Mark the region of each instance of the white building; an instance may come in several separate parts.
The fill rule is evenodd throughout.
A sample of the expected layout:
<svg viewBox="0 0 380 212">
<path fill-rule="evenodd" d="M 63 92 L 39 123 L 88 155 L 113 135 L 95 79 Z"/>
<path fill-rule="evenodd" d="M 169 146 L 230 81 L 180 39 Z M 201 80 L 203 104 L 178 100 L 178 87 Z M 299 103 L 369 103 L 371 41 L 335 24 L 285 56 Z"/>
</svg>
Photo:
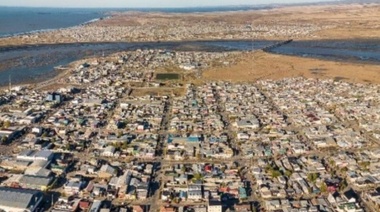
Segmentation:
<svg viewBox="0 0 380 212">
<path fill-rule="evenodd" d="M 48 161 L 53 159 L 54 155 L 55 154 L 51 151 L 45 150 L 38 151 L 32 150 L 26 150 L 17 155 L 17 159 L 19 160 L 32 161 L 39 160 L 43 160 Z"/>
<path fill-rule="evenodd" d="M 115 152 L 115 147 L 111 146 L 107 146 L 104 150 L 102 154 L 102 156 L 109 157 L 113 157 Z"/>
</svg>

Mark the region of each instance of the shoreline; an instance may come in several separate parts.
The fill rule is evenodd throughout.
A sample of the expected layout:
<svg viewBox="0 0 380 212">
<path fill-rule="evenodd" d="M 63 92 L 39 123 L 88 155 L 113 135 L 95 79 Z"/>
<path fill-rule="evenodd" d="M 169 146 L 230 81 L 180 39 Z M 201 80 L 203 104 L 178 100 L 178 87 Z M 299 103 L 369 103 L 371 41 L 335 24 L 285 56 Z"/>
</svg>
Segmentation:
<svg viewBox="0 0 380 212">
<path fill-rule="evenodd" d="M 314 63 L 318 62 L 319 63 L 323 62 L 329 64 L 336 64 L 340 66 L 351 67 L 361 67 L 364 69 L 368 69 L 364 67 L 370 67 L 371 69 L 374 67 L 380 67 L 379 63 L 375 64 L 351 61 L 331 60 L 327 60 L 323 58 L 299 57 L 301 56 L 289 55 L 273 54 L 264 52 L 260 50 L 249 52 L 241 52 L 241 57 L 246 59 L 242 60 L 246 60 L 247 56 L 256 54 L 263 55 L 267 55 L 267 57 L 276 58 L 288 58 L 292 60 L 307 61 Z M 68 68 L 64 70 L 54 70 L 59 72 L 58 74 L 52 77 L 47 76 L 43 77 L 30 81 L 27 80 L 23 82 L 18 83 L 14 83 L 12 87 L 22 86 L 25 87 L 29 87 L 35 89 L 45 89 L 51 86 L 61 85 L 65 85 L 69 86 L 70 83 L 57 82 L 62 79 L 71 73 L 72 68 L 87 59 L 82 58 L 65 65 Z M 248 68 L 244 74 L 250 76 L 245 78 L 245 80 L 231 80 L 238 82 L 250 82 L 259 80 L 263 78 L 271 79 L 273 77 L 277 79 L 279 77 L 274 77 L 273 73 L 266 74 L 256 79 L 251 79 L 251 70 Z M 210 67 L 203 72 L 206 73 L 206 76 L 202 76 L 202 80 L 211 80 L 211 78 L 221 80 L 212 73 L 219 69 L 215 67 Z M 329 76 L 325 76 L 324 73 L 318 74 L 312 74 L 310 75 L 302 73 L 301 76 L 308 78 L 320 78 L 322 79 L 329 78 Z M 343 81 L 359 83 L 356 78 L 347 78 L 343 77 L 342 79 Z M 379 84 L 378 81 L 361 80 L 360 83 Z M 227 74 L 223 71 L 229 68 L 221 68 L 220 73 L 221 75 Z M 8 89 L 8 85 L 1 85 L 0 90 Z M 285 73 L 283 71 L 277 70 L 280 75 Z M 241 63 L 236 66 L 247 63 L 246 62 Z M 215 76 L 210 78 L 210 74 Z M 305 73 L 309 70 L 305 69 Z M 86 58 L 89 59 L 95 59 L 93 58 Z M 239 73 L 242 71 L 240 69 Z"/>
<path fill-rule="evenodd" d="M 64 44 L 50 44 L 32 45 L 3 48 L 0 47 L 0 53 L 5 56 L 8 52 L 16 56 L 18 51 L 22 52 L 30 50 L 32 52 L 40 51 L 45 53 L 40 54 L 34 56 L 35 59 L 47 60 L 44 54 L 48 54 L 52 57 L 57 58 L 57 56 L 62 57 L 59 61 L 66 60 L 68 56 L 80 49 L 88 48 L 84 52 L 92 51 L 100 53 L 103 49 L 109 55 L 119 52 L 126 51 L 134 51 L 138 49 L 166 49 L 170 51 L 194 51 L 221 52 L 237 51 L 243 53 L 256 51 L 266 47 L 266 45 L 272 45 L 269 43 L 253 43 L 253 49 L 250 49 L 251 45 L 251 40 L 235 40 L 231 41 L 224 39 L 225 40 L 203 41 L 191 41 L 159 42 L 140 42 L 128 43 L 112 42 L 103 42 Z M 89 54 L 79 53 L 74 58 L 67 61 L 69 63 L 61 63 L 51 62 L 45 65 L 34 65 L 29 67 L 13 66 L 19 70 L 16 72 L 11 72 L 7 69 L 0 70 L 0 73 L 6 71 L 13 75 L 13 74 L 24 73 L 18 78 L 21 82 L 13 84 L 32 84 L 47 81 L 56 78 L 54 67 L 60 65 L 66 66 L 71 63 L 80 60 L 101 56 L 94 53 Z M 328 62 L 345 63 L 355 65 L 379 65 L 380 61 L 379 52 L 374 53 L 373 57 L 367 59 L 353 56 L 349 58 L 350 54 L 338 56 L 331 56 L 321 53 L 309 54 L 303 55 L 300 53 L 292 55 L 288 52 L 276 52 L 276 48 L 267 52 L 272 55 L 277 55 L 281 57 L 292 56 L 301 59 L 314 59 L 323 62 Z M 355 43 L 339 48 L 339 44 L 335 49 L 349 52 L 356 48 Z M 310 45 L 301 46 L 298 51 L 307 51 L 313 49 L 314 41 L 310 41 Z M 359 43 L 359 46 L 364 45 L 368 46 L 373 42 L 380 40 L 366 39 L 367 42 Z M 60 56 L 55 54 L 66 48 L 72 49 Z M 35 69 L 44 70 L 42 74 L 27 71 Z M 21 59 L 12 59 L 7 62 L 16 62 Z M 7 72 L 1 75 L 4 77 L 8 76 Z M 323 44 L 325 50 L 329 44 Z M 329 40 L 338 42 L 345 40 Z M 343 43 L 355 41 L 356 40 L 349 40 Z M 277 43 L 272 40 L 272 44 Z M 1 84 L 6 85 L 5 81 Z M 291 45 L 291 43 L 284 46 Z"/>
<path fill-rule="evenodd" d="M 40 89 L 46 87 L 50 85 L 54 85 L 55 83 L 60 84 L 56 82 L 53 82 L 61 79 L 70 73 L 72 68 L 83 60 L 84 59 L 80 59 L 69 63 L 65 65 L 66 69 L 60 70 L 54 69 L 53 71 L 59 72 L 53 76 L 47 76 L 39 77 L 35 79 L 31 80 L 26 80 L 22 82 L 18 83 L 12 83 L 12 87 L 19 87 L 17 86 L 26 87 L 31 87 L 34 89 Z M 9 88 L 8 85 L 0 85 L 0 90 L 7 89 Z M 43 84 L 50 83 L 48 82 L 52 82 L 51 84 L 47 85 L 41 85 Z M 37 88 L 37 86 L 43 86 L 41 88 Z"/>
<path fill-rule="evenodd" d="M 55 46 L 88 45 L 126 44 L 137 45 L 141 45 L 145 44 L 149 45 L 158 44 L 179 44 L 196 43 L 219 42 L 279 42 L 287 40 L 287 39 L 253 39 L 227 39 L 223 38 L 219 39 L 209 39 L 205 38 L 207 39 L 203 39 L 191 40 L 192 39 L 186 40 L 150 41 L 103 41 L 73 42 L 68 42 L 46 43 L 30 43 L 15 45 L 8 45 L 4 46 L 0 44 L 0 52 L 4 52 L 12 50 L 19 50 L 31 48 L 36 47 Z M 367 41 L 380 41 L 380 38 L 354 38 L 348 39 L 326 38 L 326 39 L 322 38 L 320 39 L 311 39 L 313 40 L 305 39 L 292 39 L 293 41 L 298 42 L 327 42 L 331 41 L 336 42 L 344 42 Z"/>
<path fill-rule="evenodd" d="M 2 39 L 15 38 L 13 37 L 24 36 L 31 36 L 46 33 L 51 32 L 68 29 L 84 26 L 96 23 L 96 22 L 107 19 L 112 17 L 112 15 L 107 15 L 98 18 L 92 19 L 88 21 L 75 25 L 66 27 L 54 28 L 41 29 L 24 32 L 10 34 L 0 35 L 0 40 Z M 1 44 L 0 46 L 1 48 Z"/>
<path fill-rule="evenodd" d="M 199 12 L 195 11 L 195 12 L 191 11 L 187 12 L 171 12 L 169 8 L 165 10 L 161 10 L 161 8 L 137 8 L 136 10 L 131 8 L 125 8 L 128 9 L 124 11 L 112 10 L 112 8 L 108 11 L 102 12 L 105 14 L 101 17 L 92 19 L 81 23 L 76 25 L 66 27 L 54 28 L 41 29 L 24 32 L 10 34 L 0 35 L 0 40 L 2 39 L 13 38 L 19 36 L 29 36 L 36 35 L 48 32 L 52 32 L 62 30 L 79 27 L 88 25 L 95 24 L 100 21 L 109 19 L 115 16 L 122 14 L 132 14 L 137 13 L 152 14 L 156 13 L 169 14 L 177 14 L 177 15 L 181 14 L 183 15 L 208 13 L 217 14 L 236 12 L 262 11 L 265 11 L 278 8 L 279 7 L 267 6 L 263 7 L 259 5 L 256 9 L 254 6 L 236 6 L 237 8 L 247 8 L 245 9 L 237 10 L 233 9 L 235 6 L 227 6 L 222 8 L 229 8 L 232 10 L 220 10 Z M 188 10 L 197 9 L 197 7 L 192 8 L 174 8 L 174 10 Z M 207 6 L 203 8 L 208 8 Z M 55 7 L 51 9 L 56 9 Z M 102 7 L 98 9 L 103 9 Z M 284 6 L 287 7 L 289 6 Z M 214 7 L 209 7 L 212 8 Z M 82 8 L 85 9 L 87 8 Z"/>
<path fill-rule="evenodd" d="M 241 56 L 245 58 L 249 54 L 265 54 L 273 58 L 278 58 L 276 57 L 285 58 L 291 58 L 291 60 L 310 61 L 316 62 L 317 61 L 322 64 L 327 63 L 331 64 L 333 63 L 345 66 L 360 67 L 380 67 L 380 62 L 362 61 L 356 61 L 340 59 L 336 59 L 332 60 L 327 58 L 319 57 L 308 57 L 293 55 L 270 52 L 265 52 L 261 50 L 254 50 L 252 51 L 239 51 Z M 57 84 L 63 84 L 58 82 L 53 82 L 62 79 L 62 77 L 66 76 L 70 73 L 73 66 L 77 64 L 86 60 L 96 59 L 98 57 L 90 57 L 88 58 L 83 58 L 76 60 L 64 65 L 68 69 L 61 70 L 53 69 L 59 73 L 51 77 L 51 76 L 38 77 L 33 80 L 26 80 L 22 82 L 12 84 L 15 86 L 31 86 L 34 88 L 42 84 L 48 83 L 47 85 L 43 85 L 40 89 Z M 345 78 L 346 81 L 350 82 L 354 82 L 356 79 Z M 6 89 L 8 88 L 7 84 L 0 87 L 0 89 Z M 205 71 L 208 72 L 215 69 L 214 67 L 209 67 L 211 68 Z M 320 78 L 323 74 L 321 76 L 315 75 L 310 78 Z M 380 84 L 377 82 L 369 82 L 375 84 Z M 62 83 L 68 85 L 70 83 Z M 282 73 L 279 69 L 279 74 Z M 113 53 L 106 57 L 113 55 Z M 182 51 L 180 50 L 173 50 L 176 51 Z M 249 72 L 248 68 L 246 72 Z"/>
</svg>

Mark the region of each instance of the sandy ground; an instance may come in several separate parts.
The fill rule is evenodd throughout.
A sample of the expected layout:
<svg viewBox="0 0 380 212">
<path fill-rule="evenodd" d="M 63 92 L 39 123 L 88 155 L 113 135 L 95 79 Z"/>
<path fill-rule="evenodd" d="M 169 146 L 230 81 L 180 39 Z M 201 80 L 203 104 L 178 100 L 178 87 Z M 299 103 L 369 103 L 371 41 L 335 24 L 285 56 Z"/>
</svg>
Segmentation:
<svg viewBox="0 0 380 212">
<path fill-rule="evenodd" d="M 380 38 L 380 4 L 351 4 L 349 5 L 325 6 L 293 7 L 284 8 L 270 12 L 278 15 L 277 21 L 283 20 L 282 23 L 290 22 L 291 23 L 295 22 L 300 23 L 313 23 L 331 26 L 332 28 L 321 30 L 315 33 L 315 38 L 304 38 L 307 39 L 346 39 L 369 38 Z"/>
<path fill-rule="evenodd" d="M 240 57 L 240 61 L 235 65 L 219 68 L 212 68 L 204 72 L 203 75 L 204 80 L 208 81 L 213 80 L 219 80 L 235 82 L 252 82 L 263 79 L 277 79 L 302 76 L 308 78 L 314 78 L 342 80 L 358 83 L 380 83 L 380 65 L 368 64 L 362 64 L 346 62 L 340 62 L 328 61 L 316 59 L 291 56 L 285 56 L 267 53 L 260 51 L 252 53 L 245 53 Z"/>
</svg>

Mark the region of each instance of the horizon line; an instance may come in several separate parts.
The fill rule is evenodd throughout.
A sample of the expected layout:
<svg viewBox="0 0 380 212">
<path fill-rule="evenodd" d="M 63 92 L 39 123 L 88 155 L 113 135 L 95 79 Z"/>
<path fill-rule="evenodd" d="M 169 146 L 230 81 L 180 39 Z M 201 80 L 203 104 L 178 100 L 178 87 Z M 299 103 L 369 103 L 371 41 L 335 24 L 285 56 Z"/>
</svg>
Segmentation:
<svg viewBox="0 0 380 212">
<path fill-rule="evenodd" d="M 161 9 L 172 8 L 177 9 L 196 8 L 213 8 L 220 7 L 218 8 L 239 7 L 251 7 L 264 6 L 277 5 L 281 5 L 279 4 L 257 4 L 255 5 L 219 5 L 211 6 L 213 5 L 207 6 L 187 6 L 179 7 L 177 6 L 173 7 L 169 6 L 165 7 L 77 7 L 73 7 L 47 6 L 12 6 L 0 5 L 0 7 L 17 8 L 49 8 L 76 9 Z"/>
<path fill-rule="evenodd" d="M 75 6 L 71 7 L 51 6 L 16 6 L 0 5 L 0 7 L 15 8 L 33 8 L 50 9 L 48 8 L 55 9 L 176 9 L 199 8 L 218 8 L 241 7 L 263 7 L 274 6 L 272 7 L 279 6 L 304 5 L 322 4 L 337 3 L 345 3 L 343 2 L 352 3 L 345 0 L 317 0 L 314 2 L 300 2 L 278 3 L 268 3 L 252 4 L 248 4 L 226 5 L 212 5 L 200 6 L 202 5 L 196 6 L 182 6 L 178 7 L 178 6 L 155 7 L 100 7 L 80 7 L 82 6 L 77 7 Z"/>
</svg>

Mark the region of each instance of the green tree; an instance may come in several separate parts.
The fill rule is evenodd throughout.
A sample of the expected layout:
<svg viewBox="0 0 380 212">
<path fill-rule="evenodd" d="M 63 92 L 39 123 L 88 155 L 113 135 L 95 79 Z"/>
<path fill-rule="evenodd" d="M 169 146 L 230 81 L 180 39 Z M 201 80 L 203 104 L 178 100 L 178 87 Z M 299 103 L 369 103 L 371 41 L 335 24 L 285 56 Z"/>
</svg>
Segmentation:
<svg viewBox="0 0 380 212">
<path fill-rule="evenodd" d="M 265 168 L 266 173 L 267 172 L 272 172 L 270 171 L 274 170 L 274 168 L 275 167 L 271 166 L 271 164 L 267 164 Z"/>
<path fill-rule="evenodd" d="M 202 155 L 198 153 L 196 156 L 199 161 L 202 157 Z"/>
<path fill-rule="evenodd" d="M 9 122 L 8 120 L 3 123 L 3 128 L 7 129 L 8 128 L 11 126 L 10 120 Z"/>
<path fill-rule="evenodd" d="M 71 145 L 70 144 L 66 144 L 65 146 L 65 150 L 70 150 L 71 149 Z"/>
<path fill-rule="evenodd" d="M 123 136 L 123 132 L 122 131 L 118 131 L 117 138 L 119 138 Z"/>
<path fill-rule="evenodd" d="M 347 167 L 343 167 L 341 170 L 342 173 L 346 173 L 348 170 L 348 168 Z"/>
<path fill-rule="evenodd" d="M 286 170 L 284 174 L 285 176 L 289 178 L 292 174 L 292 171 L 288 170 Z"/>
<path fill-rule="evenodd" d="M 5 144 L 7 140 L 7 137 L 5 136 L 4 135 L 1 139 L 1 144 Z"/>
<path fill-rule="evenodd" d="M 197 180 L 201 180 L 202 179 L 202 175 L 199 173 L 195 173 L 193 177 L 193 179 Z"/>
<path fill-rule="evenodd" d="M 320 187 L 320 191 L 323 193 L 327 192 L 327 185 L 323 182 L 321 186 Z"/>
<path fill-rule="evenodd" d="M 121 147 L 123 149 L 127 149 L 128 147 L 128 143 L 126 142 L 124 142 Z"/>
<path fill-rule="evenodd" d="M 309 182 L 315 183 L 318 178 L 318 174 L 316 173 L 308 173 L 307 178 Z"/>
<path fill-rule="evenodd" d="M 343 179 L 339 184 L 339 190 L 342 191 L 346 189 L 348 185 L 347 181 L 345 180 L 347 179 Z"/>
<path fill-rule="evenodd" d="M 278 170 L 272 170 L 270 173 L 272 177 L 272 178 L 276 178 L 280 176 L 281 176 L 281 172 Z"/>
<path fill-rule="evenodd" d="M 330 160 L 329 161 L 329 165 L 332 167 L 336 166 L 335 165 L 335 161 L 332 159 Z"/>
<path fill-rule="evenodd" d="M 370 162 L 366 161 L 362 162 L 360 162 L 358 163 L 359 167 L 363 170 L 368 170 L 368 168 L 370 164 Z"/>
</svg>

